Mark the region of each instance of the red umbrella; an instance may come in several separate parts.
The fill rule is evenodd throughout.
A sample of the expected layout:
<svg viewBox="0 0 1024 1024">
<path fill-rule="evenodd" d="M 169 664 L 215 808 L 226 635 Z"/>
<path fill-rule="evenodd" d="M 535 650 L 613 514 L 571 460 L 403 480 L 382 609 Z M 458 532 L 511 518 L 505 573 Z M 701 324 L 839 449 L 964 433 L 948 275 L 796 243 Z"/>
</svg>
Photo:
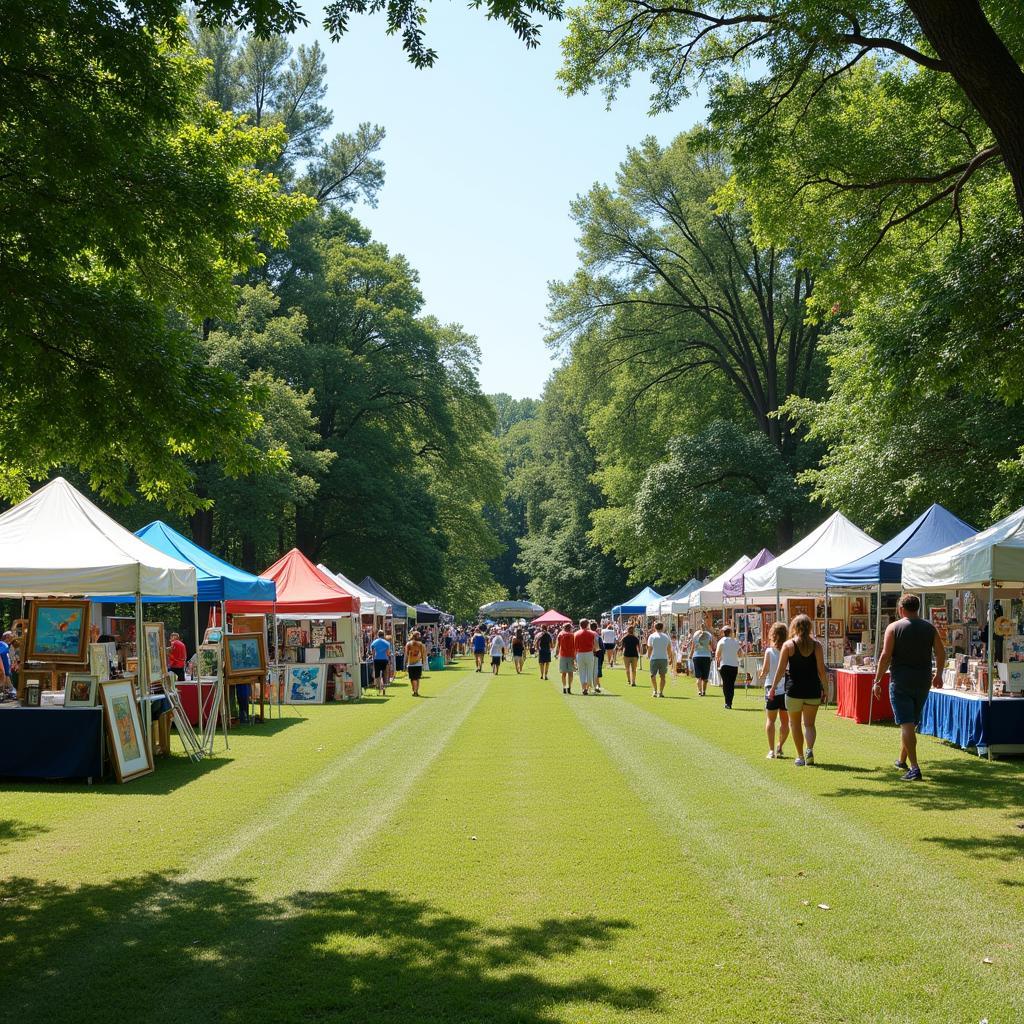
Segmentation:
<svg viewBox="0 0 1024 1024">
<path fill-rule="evenodd" d="M 552 609 L 547 611 L 539 617 L 532 620 L 530 624 L 543 625 L 559 625 L 572 622 L 571 619 Z"/>
</svg>

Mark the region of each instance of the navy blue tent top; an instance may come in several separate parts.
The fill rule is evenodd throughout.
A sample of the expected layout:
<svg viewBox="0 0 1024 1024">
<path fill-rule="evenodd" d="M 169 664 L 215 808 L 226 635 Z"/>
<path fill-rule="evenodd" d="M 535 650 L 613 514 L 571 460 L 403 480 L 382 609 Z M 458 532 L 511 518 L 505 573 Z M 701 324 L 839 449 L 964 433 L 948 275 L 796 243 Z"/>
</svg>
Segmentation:
<svg viewBox="0 0 1024 1024">
<path fill-rule="evenodd" d="M 831 587 L 872 586 L 880 584 L 897 584 L 901 583 L 902 565 L 904 558 L 923 556 L 959 542 L 977 533 L 976 529 L 955 516 L 939 504 L 933 504 L 917 519 L 889 541 L 856 560 L 834 569 L 827 569 L 825 575 L 826 585 Z"/>
<path fill-rule="evenodd" d="M 222 601 L 241 600 L 274 602 L 276 595 L 276 584 L 273 580 L 265 579 L 233 566 L 201 547 L 160 520 L 151 523 L 136 531 L 136 536 L 163 553 L 194 566 L 197 580 L 198 601 L 218 603 Z M 135 603 L 134 594 L 118 597 L 102 597 L 104 603 Z M 142 597 L 143 603 L 164 603 L 193 598 Z"/>
<path fill-rule="evenodd" d="M 387 590 L 371 577 L 367 576 L 359 583 L 360 588 L 387 602 L 392 607 L 392 614 L 394 618 L 408 618 L 411 606 Z"/>
<path fill-rule="evenodd" d="M 417 622 L 422 622 L 428 624 L 441 622 L 442 613 L 437 609 L 427 603 L 422 603 L 415 606 L 415 611 Z"/>
</svg>

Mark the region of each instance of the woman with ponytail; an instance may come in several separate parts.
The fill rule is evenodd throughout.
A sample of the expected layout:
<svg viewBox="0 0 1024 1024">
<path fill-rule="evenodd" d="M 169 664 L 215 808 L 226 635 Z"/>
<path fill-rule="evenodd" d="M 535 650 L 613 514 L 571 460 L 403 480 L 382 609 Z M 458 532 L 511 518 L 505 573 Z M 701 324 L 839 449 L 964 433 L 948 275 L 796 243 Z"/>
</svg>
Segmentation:
<svg viewBox="0 0 1024 1024">
<path fill-rule="evenodd" d="M 781 648 L 778 665 L 771 682 L 772 690 L 785 675 L 785 700 L 790 729 L 797 752 L 794 765 L 814 765 L 814 746 L 816 738 L 816 714 L 827 693 L 827 678 L 822 645 L 813 638 L 811 619 L 806 615 L 797 615 L 790 624 L 789 639 Z"/>
</svg>

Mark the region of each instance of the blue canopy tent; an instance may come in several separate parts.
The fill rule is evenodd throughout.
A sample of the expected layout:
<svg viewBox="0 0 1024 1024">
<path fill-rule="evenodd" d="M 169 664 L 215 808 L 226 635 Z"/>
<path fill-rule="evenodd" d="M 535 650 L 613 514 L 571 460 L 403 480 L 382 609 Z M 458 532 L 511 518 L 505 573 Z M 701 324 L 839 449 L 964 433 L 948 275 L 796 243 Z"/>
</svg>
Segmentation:
<svg viewBox="0 0 1024 1024">
<path fill-rule="evenodd" d="M 440 623 L 443 613 L 429 604 L 424 602 L 415 606 L 415 614 L 417 623 L 432 624 L 436 624 Z"/>
<path fill-rule="evenodd" d="M 648 586 L 628 600 L 619 605 L 613 607 L 611 611 L 613 616 L 618 617 L 625 615 L 646 615 L 649 603 L 663 599 L 661 595 Z"/>
<path fill-rule="evenodd" d="M 414 607 L 397 597 L 386 589 L 370 576 L 366 576 L 358 585 L 363 589 L 391 605 L 393 618 L 404 620 L 415 616 Z M 412 610 L 413 615 L 409 616 Z"/>
<path fill-rule="evenodd" d="M 883 589 L 901 590 L 902 565 L 905 558 L 927 555 L 975 535 L 976 529 L 935 503 L 896 536 L 858 559 L 833 569 L 827 569 L 825 575 L 826 599 L 831 588 L 876 590 L 875 642 L 877 646 L 881 638 L 881 597 Z M 872 720 L 873 690 L 869 705 L 868 722 Z"/>
<path fill-rule="evenodd" d="M 197 580 L 197 595 L 193 598 L 142 597 L 143 603 L 165 603 L 176 600 L 192 600 L 194 607 L 194 624 L 197 648 L 201 640 L 198 613 L 199 601 L 221 605 L 221 622 L 224 622 L 224 602 L 231 600 L 254 600 L 276 602 L 276 585 L 274 581 L 265 579 L 231 565 L 176 531 L 164 522 L 156 520 L 136 531 L 135 535 L 162 553 L 194 566 Z M 117 603 L 135 602 L 134 595 L 104 597 L 104 602 Z M 199 721 L 202 728 L 202 700 L 199 700 Z"/>
</svg>

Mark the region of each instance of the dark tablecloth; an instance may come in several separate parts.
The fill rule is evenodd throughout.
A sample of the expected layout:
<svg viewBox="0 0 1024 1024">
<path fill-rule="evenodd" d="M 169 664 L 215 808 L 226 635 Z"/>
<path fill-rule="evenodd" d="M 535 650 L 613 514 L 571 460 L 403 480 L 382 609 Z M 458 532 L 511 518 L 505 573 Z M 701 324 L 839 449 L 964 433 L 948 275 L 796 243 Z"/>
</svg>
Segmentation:
<svg viewBox="0 0 1024 1024">
<path fill-rule="evenodd" d="M 102 745 L 103 708 L 40 708 L 10 707 L 0 709 L 0 777 L 13 777 L 43 779 L 100 779 L 102 775 Z"/>
<path fill-rule="evenodd" d="M 932 689 L 924 707 L 919 732 L 941 738 L 965 749 L 969 747 L 992 747 L 1024 744 L 1024 698 L 996 698 L 990 703 L 986 699 L 951 690 L 936 690 Z"/>
</svg>

